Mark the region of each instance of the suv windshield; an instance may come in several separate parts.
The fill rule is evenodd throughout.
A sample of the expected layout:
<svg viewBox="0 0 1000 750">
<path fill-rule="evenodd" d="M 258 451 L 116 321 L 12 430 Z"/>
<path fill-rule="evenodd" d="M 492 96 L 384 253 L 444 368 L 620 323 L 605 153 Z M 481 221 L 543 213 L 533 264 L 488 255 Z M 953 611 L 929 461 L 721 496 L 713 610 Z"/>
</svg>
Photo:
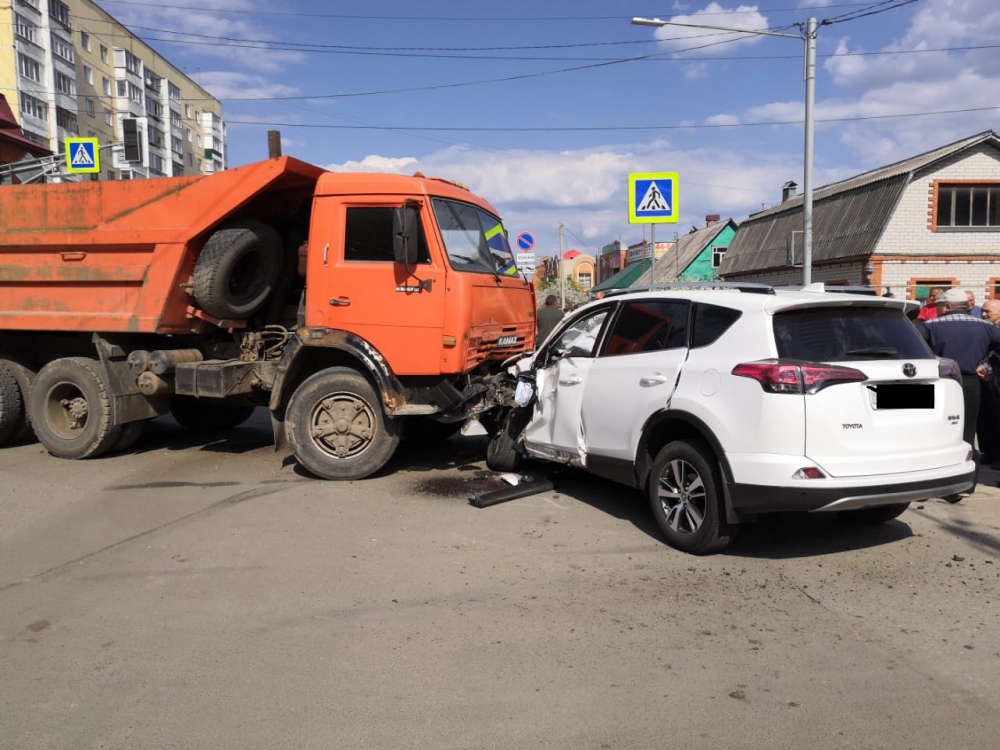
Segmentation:
<svg viewBox="0 0 1000 750">
<path fill-rule="evenodd" d="M 471 205 L 446 199 L 434 198 L 432 203 L 441 234 L 451 265 L 455 270 L 516 276 L 517 272 L 515 260 L 502 225 L 499 219 Z"/>
<path fill-rule="evenodd" d="M 773 329 L 779 357 L 824 362 L 872 359 L 933 359 L 934 355 L 916 329 L 899 309 L 851 306 L 847 307 L 823 307 L 789 310 L 776 313 L 773 320 Z"/>
</svg>

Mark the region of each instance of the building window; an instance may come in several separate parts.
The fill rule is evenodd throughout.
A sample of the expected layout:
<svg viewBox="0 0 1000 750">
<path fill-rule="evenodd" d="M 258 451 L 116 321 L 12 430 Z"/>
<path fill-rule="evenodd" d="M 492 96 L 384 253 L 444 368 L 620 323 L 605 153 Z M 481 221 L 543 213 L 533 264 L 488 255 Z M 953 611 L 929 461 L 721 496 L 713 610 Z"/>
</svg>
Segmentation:
<svg viewBox="0 0 1000 750">
<path fill-rule="evenodd" d="M 179 87 L 172 83 L 168 83 L 168 95 L 171 100 L 178 101 L 181 99 L 181 93 Z"/>
<path fill-rule="evenodd" d="M 944 289 L 948 289 L 957 285 L 957 279 L 913 279 L 908 285 L 908 298 L 924 302 L 928 299 L 929 290 L 934 287 L 940 287 Z"/>
<path fill-rule="evenodd" d="M 68 64 L 73 65 L 75 61 L 75 56 L 71 41 L 66 40 L 54 33 L 51 34 L 52 48 L 52 54 Z"/>
<path fill-rule="evenodd" d="M 127 83 L 122 80 L 116 81 L 117 87 L 117 92 L 118 96 L 123 97 L 127 96 Z"/>
<path fill-rule="evenodd" d="M 96 113 L 95 103 L 93 99 L 87 98 L 86 101 L 86 108 L 87 114 L 91 117 L 95 117 Z"/>
<path fill-rule="evenodd" d="M 182 140 L 175 136 L 171 136 L 171 150 L 175 153 L 181 153 L 183 149 L 182 146 Z"/>
<path fill-rule="evenodd" d="M 123 50 L 124 56 L 124 66 L 128 72 L 139 77 L 140 73 L 141 61 L 130 52 L 126 50 Z"/>
<path fill-rule="evenodd" d="M 150 153 L 149 156 L 149 165 L 151 170 L 160 174 L 163 174 L 163 161 L 162 157 L 156 154 Z"/>
<path fill-rule="evenodd" d="M 110 109 L 104 108 L 104 120 L 107 125 L 112 125 L 112 114 Z"/>
<path fill-rule="evenodd" d="M 76 115 L 60 107 L 56 107 L 56 118 L 57 126 L 75 135 L 79 133 Z M 64 149 L 60 148 L 60 152 Z"/>
<path fill-rule="evenodd" d="M 54 76 L 55 88 L 57 92 L 71 96 L 76 96 L 76 84 L 74 79 L 58 71 L 55 71 Z"/>
<path fill-rule="evenodd" d="M 46 103 L 27 94 L 21 92 L 20 97 L 20 108 L 23 116 L 25 114 L 42 121 L 47 121 L 47 105 Z"/>
<path fill-rule="evenodd" d="M 24 77 L 36 82 L 40 82 L 41 78 L 41 69 L 39 63 L 33 59 L 22 53 L 18 53 L 18 59 L 19 73 Z"/>
<path fill-rule="evenodd" d="M 93 85 L 93 72 L 91 68 L 87 66 L 83 66 L 84 81 L 89 84 Z"/>
<path fill-rule="evenodd" d="M 107 47 L 103 45 L 100 45 L 100 58 L 103 63 L 108 63 L 108 56 L 109 52 Z"/>
<path fill-rule="evenodd" d="M 723 259 L 728 249 L 728 246 L 716 246 L 712 248 L 712 260 L 711 267 L 714 269 L 718 269 L 721 265 Z"/>
<path fill-rule="evenodd" d="M 143 93 L 142 89 L 133 83 L 129 82 L 127 85 L 128 95 L 131 101 L 141 105 L 143 102 Z"/>
<path fill-rule="evenodd" d="M 51 19 L 57 21 L 69 29 L 70 26 L 70 12 L 68 6 L 58 0 L 49 0 L 49 14 Z"/>
<path fill-rule="evenodd" d="M 110 80 L 106 78 L 102 78 L 102 89 L 104 94 L 110 96 L 111 94 L 111 89 Z"/>
<path fill-rule="evenodd" d="M 108 170 L 107 175 L 107 179 L 112 181 L 116 179 L 116 175 L 114 170 Z"/>
<path fill-rule="evenodd" d="M 163 79 L 156 75 L 149 69 L 145 69 L 144 74 L 145 85 L 152 90 L 158 92 Z"/>
<path fill-rule="evenodd" d="M 187 152 L 187 164 L 193 166 L 193 154 L 189 152 L 188 154 Z"/>
<path fill-rule="evenodd" d="M 165 134 L 157 128 L 150 125 L 148 128 L 148 140 L 150 145 L 161 148 L 165 145 Z"/>
<path fill-rule="evenodd" d="M 937 228 L 989 228 L 1000 227 L 1000 183 L 967 183 L 951 184 L 943 183 L 937 185 Z"/>
<path fill-rule="evenodd" d="M 15 33 L 24 40 L 34 43 L 36 43 L 36 38 L 37 26 L 27 19 L 19 14 L 15 14 Z"/>
<path fill-rule="evenodd" d="M 577 274 L 577 284 L 582 289 L 589 289 L 592 285 L 592 273 L 588 271 L 582 271 Z"/>
<path fill-rule="evenodd" d="M 81 47 L 86 51 L 90 51 L 91 47 L 90 42 L 90 37 L 89 33 L 85 31 L 80 32 Z"/>
<path fill-rule="evenodd" d="M 191 105 L 187 104 L 185 106 L 185 116 L 190 119 L 192 116 L 192 109 Z"/>
</svg>

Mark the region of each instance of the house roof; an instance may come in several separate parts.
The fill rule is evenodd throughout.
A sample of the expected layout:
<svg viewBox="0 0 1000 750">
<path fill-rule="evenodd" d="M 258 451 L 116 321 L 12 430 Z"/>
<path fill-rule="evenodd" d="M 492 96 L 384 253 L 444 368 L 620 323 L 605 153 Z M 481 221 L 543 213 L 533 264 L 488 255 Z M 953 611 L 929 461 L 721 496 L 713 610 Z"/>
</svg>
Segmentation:
<svg viewBox="0 0 1000 750">
<path fill-rule="evenodd" d="M 4 95 L 0 94 L 0 140 L 14 144 L 33 155 L 40 156 L 51 153 L 48 148 L 23 136 L 21 129 Z"/>
<path fill-rule="evenodd" d="M 576 249 L 572 249 L 564 253 L 563 258 L 565 260 L 571 260 L 583 254 Z"/>
<path fill-rule="evenodd" d="M 707 227 L 704 227 L 679 238 L 674 248 L 655 261 L 652 268 L 645 272 L 634 284 L 642 286 L 663 283 L 676 279 L 687 269 L 708 245 L 712 243 L 725 228 L 732 226 L 735 230 L 736 224 L 730 217 Z"/>
<path fill-rule="evenodd" d="M 588 291 L 593 292 L 614 289 L 619 289 L 631 287 L 650 266 L 648 260 L 633 263 L 593 287 Z"/>
<path fill-rule="evenodd" d="M 990 130 L 912 157 L 814 190 L 812 262 L 819 263 L 868 256 L 873 252 L 905 189 L 917 172 L 964 151 L 986 144 L 1000 149 L 1000 137 Z M 723 276 L 767 269 L 787 267 L 787 239 L 792 231 L 801 232 L 803 196 L 797 196 L 778 205 L 752 215 L 742 223 L 722 263 L 720 272 Z"/>
</svg>

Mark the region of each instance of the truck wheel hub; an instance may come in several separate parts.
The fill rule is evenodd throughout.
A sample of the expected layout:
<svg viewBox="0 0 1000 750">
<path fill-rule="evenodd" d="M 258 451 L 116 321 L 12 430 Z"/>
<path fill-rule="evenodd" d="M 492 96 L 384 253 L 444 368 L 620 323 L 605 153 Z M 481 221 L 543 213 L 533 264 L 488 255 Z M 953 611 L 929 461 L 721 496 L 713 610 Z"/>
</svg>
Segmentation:
<svg viewBox="0 0 1000 750">
<path fill-rule="evenodd" d="M 86 419 L 88 412 L 87 400 L 78 397 L 73 399 L 64 399 L 59 402 L 66 410 L 71 422 L 71 427 L 75 428 L 80 426 L 82 422 Z"/>
</svg>

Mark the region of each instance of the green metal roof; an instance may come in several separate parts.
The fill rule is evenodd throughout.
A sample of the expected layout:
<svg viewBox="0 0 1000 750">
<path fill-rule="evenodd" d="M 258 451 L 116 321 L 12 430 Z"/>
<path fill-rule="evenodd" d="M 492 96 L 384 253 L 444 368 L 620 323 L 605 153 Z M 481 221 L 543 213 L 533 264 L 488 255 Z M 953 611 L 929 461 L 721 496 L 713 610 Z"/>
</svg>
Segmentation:
<svg viewBox="0 0 1000 750">
<path fill-rule="evenodd" d="M 613 289 L 619 289 L 631 287 L 639 278 L 643 273 L 651 268 L 652 264 L 649 259 L 635 262 L 627 266 L 607 279 L 589 289 L 590 293 Z"/>
</svg>

